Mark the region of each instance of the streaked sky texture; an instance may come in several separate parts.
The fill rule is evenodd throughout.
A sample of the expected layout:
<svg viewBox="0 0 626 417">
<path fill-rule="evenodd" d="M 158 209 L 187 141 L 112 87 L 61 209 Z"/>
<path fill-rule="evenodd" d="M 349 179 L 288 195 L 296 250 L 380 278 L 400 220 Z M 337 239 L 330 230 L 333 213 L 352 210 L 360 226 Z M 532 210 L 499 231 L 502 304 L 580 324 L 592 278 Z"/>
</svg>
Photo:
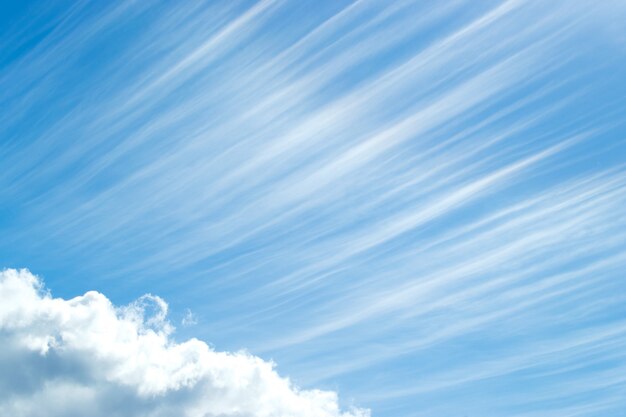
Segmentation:
<svg viewBox="0 0 626 417">
<path fill-rule="evenodd" d="M 372 417 L 509 417 L 620 416 L 626 413 L 626 7 L 624 1 L 491 1 L 313 1 L 63 1 L 4 1 L 0 10 L 0 268 L 26 268 L 41 278 L 54 297 L 70 299 L 95 289 L 121 307 L 149 292 L 167 300 L 175 342 L 197 337 L 218 351 L 245 351 L 276 364 L 276 370 L 300 388 L 336 391 L 341 409 L 370 409 Z M 260 417 L 235 411 L 218 416 Z M 121 411 L 119 415 L 173 415 Z M 268 413 L 264 417 L 299 417 Z"/>
</svg>

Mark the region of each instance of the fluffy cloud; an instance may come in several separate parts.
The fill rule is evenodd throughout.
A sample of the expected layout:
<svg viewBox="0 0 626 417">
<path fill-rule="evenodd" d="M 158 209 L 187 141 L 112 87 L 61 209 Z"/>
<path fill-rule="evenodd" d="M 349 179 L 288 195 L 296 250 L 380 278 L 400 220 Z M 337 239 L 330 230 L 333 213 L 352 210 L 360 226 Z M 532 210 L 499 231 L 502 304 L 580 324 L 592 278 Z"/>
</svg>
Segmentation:
<svg viewBox="0 0 626 417">
<path fill-rule="evenodd" d="M 167 321 L 167 304 L 159 297 L 147 295 L 128 306 L 116 307 L 102 294 L 93 291 L 69 300 L 54 298 L 46 292 L 40 280 L 28 271 L 11 269 L 0 272 L 0 407 L 3 415 L 18 417 L 102 416 L 251 417 L 364 417 L 370 414 L 362 410 L 340 411 L 335 393 L 317 390 L 299 390 L 275 372 L 272 364 L 245 353 L 215 352 L 205 343 L 195 338 L 178 344 L 170 338 L 173 329 Z"/>
</svg>

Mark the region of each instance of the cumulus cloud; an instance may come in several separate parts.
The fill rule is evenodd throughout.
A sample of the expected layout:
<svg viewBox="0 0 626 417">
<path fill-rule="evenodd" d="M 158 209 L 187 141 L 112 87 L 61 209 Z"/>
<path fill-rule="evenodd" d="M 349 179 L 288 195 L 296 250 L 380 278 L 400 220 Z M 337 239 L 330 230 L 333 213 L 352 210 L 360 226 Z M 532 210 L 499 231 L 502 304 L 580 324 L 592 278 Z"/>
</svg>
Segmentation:
<svg viewBox="0 0 626 417">
<path fill-rule="evenodd" d="M 194 339 L 178 344 L 170 337 L 174 329 L 167 320 L 167 305 L 161 298 L 151 295 L 144 296 L 128 306 L 116 307 L 103 294 L 93 291 L 69 300 L 51 297 L 38 278 L 26 270 L 8 270 L 0 271 L 0 405 L 1 414 L 16 417 L 106 416 L 247 417 L 368 417 L 369 411 L 357 409 L 341 412 L 335 392 L 316 390 L 301 390 L 275 372 L 273 364 L 243 352 L 232 353 L 215 351 L 202 341 Z"/>
</svg>

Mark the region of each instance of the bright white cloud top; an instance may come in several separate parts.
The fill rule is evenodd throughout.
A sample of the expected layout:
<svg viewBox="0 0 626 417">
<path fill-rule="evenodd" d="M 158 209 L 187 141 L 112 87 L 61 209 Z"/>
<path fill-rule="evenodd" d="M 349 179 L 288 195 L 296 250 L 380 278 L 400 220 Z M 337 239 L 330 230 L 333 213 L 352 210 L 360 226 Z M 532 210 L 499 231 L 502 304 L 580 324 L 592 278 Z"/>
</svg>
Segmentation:
<svg viewBox="0 0 626 417">
<path fill-rule="evenodd" d="M 273 364 L 243 352 L 234 353 L 218 352 L 196 338 L 178 344 L 171 337 L 172 327 L 167 320 L 167 304 L 157 296 L 146 295 L 128 306 L 116 307 L 102 293 L 92 292 L 67 300 L 52 297 L 43 287 L 42 282 L 28 271 L 11 269 L 0 272 L 0 406 L 2 415 L 17 417 L 99 416 L 264 417 L 369 417 L 369 412 L 355 409 L 350 412 L 340 413 L 335 392 L 315 390 L 299 390 L 275 372 Z"/>
</svg>

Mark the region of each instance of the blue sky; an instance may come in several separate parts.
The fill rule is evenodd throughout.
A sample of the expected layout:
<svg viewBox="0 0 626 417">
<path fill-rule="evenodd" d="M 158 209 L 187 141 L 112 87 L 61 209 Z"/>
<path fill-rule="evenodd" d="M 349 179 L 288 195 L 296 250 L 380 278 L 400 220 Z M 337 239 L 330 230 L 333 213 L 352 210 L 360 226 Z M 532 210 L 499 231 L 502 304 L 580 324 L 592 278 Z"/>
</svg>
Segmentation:
<svg viewBox="0 0 626 417">
<path fill-rule="evenodd" d="M 276 364 L 277 372 L 300 387 L 338 392 L 340 407 L 370 409 L 373 416 L 626 416 L 626 171 L 625 125 L 626 103 L 626 3 L 619 1 L 306 1 L 118 1 L 4 2 L 0 15 L 0 268 L 26 268 L 42 279 L 53 296 L 69 300 L 94 289 L 122 307 L 149 292 L 168 302 L 173 344 L 196 336 L 218 351 L 245 351 Z"/>
</svg>

